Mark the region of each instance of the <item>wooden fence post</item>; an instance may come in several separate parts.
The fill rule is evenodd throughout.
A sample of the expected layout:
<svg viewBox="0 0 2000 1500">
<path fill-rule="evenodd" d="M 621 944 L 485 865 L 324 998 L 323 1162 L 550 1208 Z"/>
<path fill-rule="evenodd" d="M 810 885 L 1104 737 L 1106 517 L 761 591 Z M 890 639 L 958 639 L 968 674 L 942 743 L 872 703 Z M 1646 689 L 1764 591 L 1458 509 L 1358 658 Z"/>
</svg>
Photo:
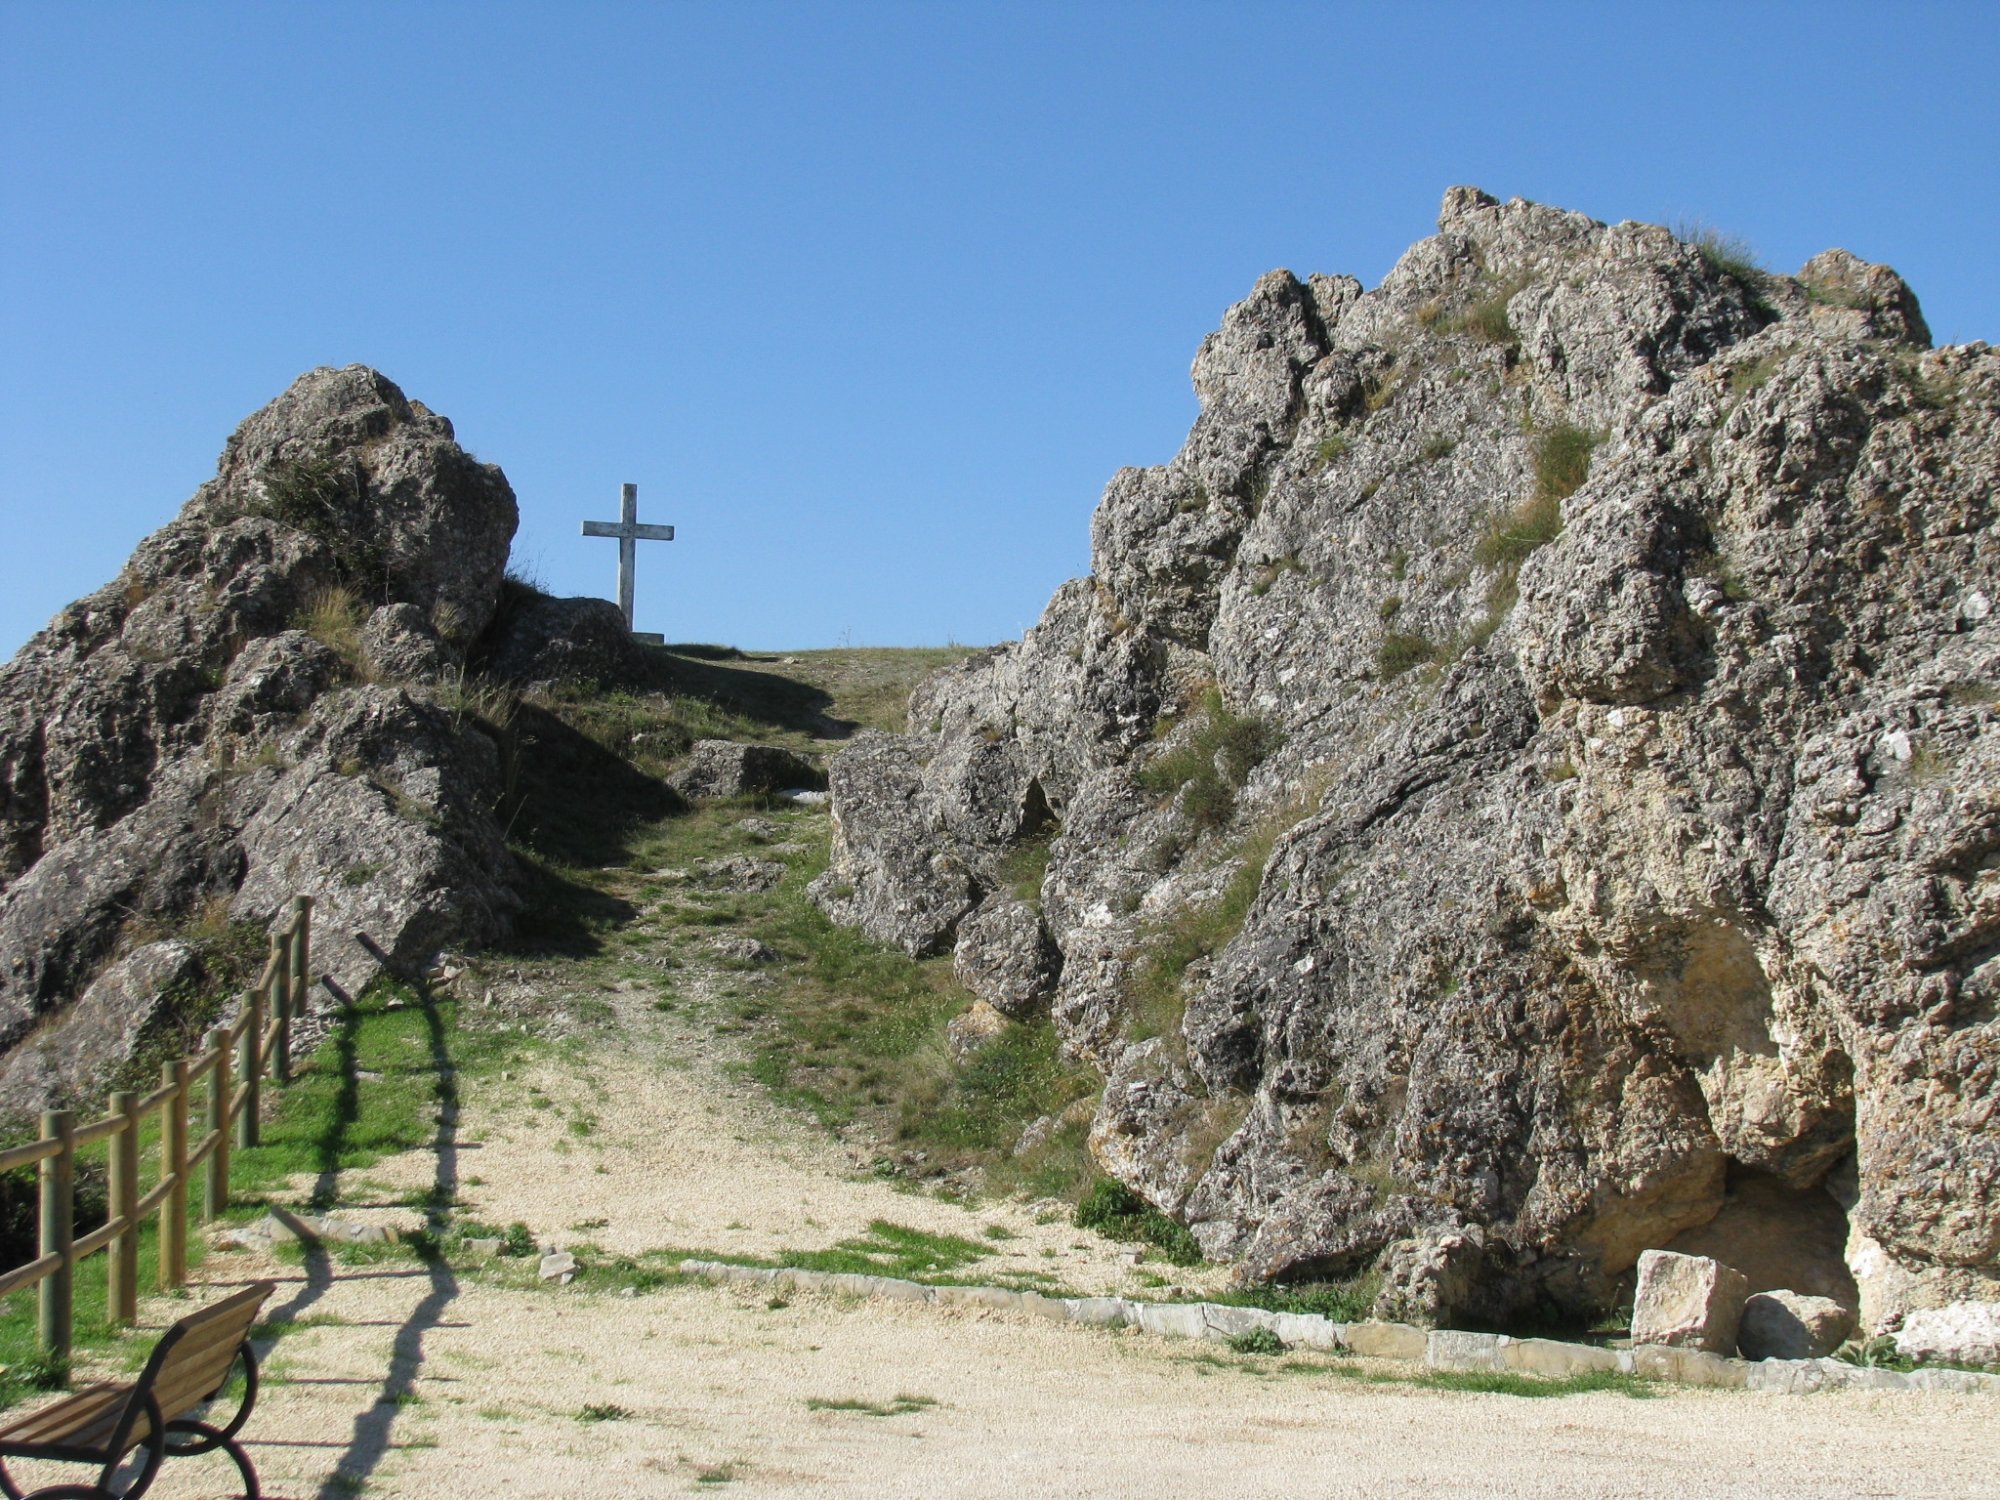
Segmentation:
<svg viewBox="0 0 2000 1500">
<path fill-rule="evenodd" d="M 295 913 L 291 922 L 280 936 L 274 939 L 274 952 L 279 961 L 279 970 L 275 977 L 273 991 L 273 1012 L 277 1025 L 271 1042 L 270 1071 L 274 1082 L 282 1086 L 290 1082 L 290 1031 L 295 990 L 293 972 L 296 956 L 298 919 Z"/>
<path fill-rule="evenodd" d="M 45 1111 L 41 1118 L 41 1139 L 60 1141 L 60 1150 L 40 1163 L 40 1222 L 39 1249 L 41 1255 L 59 1254 L 61 1263 L 40 1282 L 38 1332 L 42 1350 L 67 1358 L 72 1347 L 73 1292 L 74 1121 L 70 1110 Z"/>
<path fill-rule="evenodd" d="M 118 1091 L 110 1096 L 110 1111 L 122 1119 L 124 1127 L 108 1141 L 108 1192 L 110 1217 L 125 1220 L 126 1227 L 107 1249 L 107 1319 L 115 1325 L 129 1325 L 136 1321 L 139 1224 L 137 1220 L 138 1139 L 139 1119 L 136 1094 Z"/>
<path fill-rule="evenodd" d="M 227 1028 L 217 1028 L 208 1034 L 208 1081 L 205 1116 L 206 1134 L 213 1134 L 214 1140 L 208 1159 L 204 1188 L 202 1220 L 208 1222 L 220 1216 L 227 1207 L 230 1139 L 228 1103 L 231 1090 L 230 1048 Z"/>
<path fill-rule="evenodd" d="M 257 1146 L 259 1139 L 266 991 L 265 976 L 261 976 L 245 1001 L 248 1017 L 242 1041 L 239 1073 L 245 1092 L 243 1109 L 237 1120 L 237 1144 L 245 1149 Z M 266 972 L 275 985 L 283 971 L 284 956 L 279 937 L 270 938 L 270 956 Z"/>
<path fill-rule="evenodd" d="M 159 1279 L 162 1290 L 171 1290 L 185 1283 L 188 1191 L 188 1071 L 186 1058 L 177 1058 L 162 1066 L 162 1086 L 172 1085 L 174 1091 L 162 1111 L 161 1178 L 173 1182 L 161 1206 L 159 1233 Z"/>
</svg>

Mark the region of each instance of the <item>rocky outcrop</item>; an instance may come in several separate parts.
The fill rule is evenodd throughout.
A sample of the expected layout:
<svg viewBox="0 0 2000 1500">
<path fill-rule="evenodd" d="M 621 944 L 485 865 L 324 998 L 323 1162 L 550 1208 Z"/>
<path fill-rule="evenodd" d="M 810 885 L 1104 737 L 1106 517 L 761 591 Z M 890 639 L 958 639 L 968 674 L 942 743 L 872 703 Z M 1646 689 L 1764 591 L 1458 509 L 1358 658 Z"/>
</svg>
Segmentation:
<svg viewBox="0 0 2000 1500">
<path fill-rule="evenodd" d="M 719 740 L 696 741 L 683 765 L 667 778 L 669 786 L 689 800 L 711 800 L 825 787 L 825 775 L 807 759 L 783 747 Z"/>
<path fill-rule="evenodd" d="M 1108 1078 L 1093 1142 L 1102 1163 L 1250 1277 L 1352 1276 L 1401 1244 L 1394 1270 L 1426 1317 L 1586 1316 L 1621 1303 L 1640 1255 L 1705 1233 L 1778 1247 L 1765 1287 L 1843 1298 L 1879 1330 L 1917 1307 L 2000 1296 L 1999 910 L 1989 868 L 2000 851 L 2000 628 L 1992 617 L 1999 566 L 2000 356 L 1982 344 L 1933 351 L 1915 297 L 1893 272 L 1835 250 L 1779 277 L 1668 233 L 1454 188 L 1438 224 L 1372 291 L 1345 277 L 1267 275 L 1196 355 L 1200 417 L 1172 462 L 1115 476 L 1092 522 L 1092 577 L 1063 586 L 1027 636 L 938 675 L 913 698 L 908 735 L 855 746 L 831 766 L 836 858 L 817 891 L 830 914 L 916 952 L 940 951 L 1004 881 L 1010 850 L 1054 835 L 1038 916 L 1061 961 L 1049 1012 L 1067 1050 Z"/>
<path fill-rule="evenodd" d="M 517 509 L 504 475 L 459 448 L 449 424 L 370 369 L 311 371 L 230 437 L 215 474 L 169 524 L 143 541 L 115 582 L 65 609 L 0 672 L 0 1047 L 16 1048 L 0 1070 L 0 1104 L 25 1109 L 123 1059 L 160 1020 L 160 1001 L 195 981 L 198 967 L 179 944 L 142 941 L 201 910 L 266 924 L 303 891 L 318 898 L 314 956 L 336 985 L 357 992 L 378 966 L 354 935 L 364 931 L 396 964 L 415 964 L 445 943 L 473 943 L 503 933 L 514 905 L 508 857 L 493 816 L 503 782 L 498 734 L 464 705 L 465 656 L 492 620 Z"/>
</svg>

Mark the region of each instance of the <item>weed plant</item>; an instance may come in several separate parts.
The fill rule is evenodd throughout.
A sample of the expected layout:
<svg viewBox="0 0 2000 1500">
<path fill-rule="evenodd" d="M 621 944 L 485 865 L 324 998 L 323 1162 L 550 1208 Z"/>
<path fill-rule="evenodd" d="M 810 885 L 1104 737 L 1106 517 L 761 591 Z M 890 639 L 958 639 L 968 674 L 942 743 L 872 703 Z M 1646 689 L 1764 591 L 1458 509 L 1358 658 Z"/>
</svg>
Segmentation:
<svg viewBox="0 0 2000 1500">
<path fill-rule="evenodd" d="M 1141 768 L 1134 779 L 1141 788 L 1162 796 L 1181 795 L 1183 808 L 1198 829 L 1206 831 L 1224 826 L 1234 813 L 1236 795 L 1251 773 L 1281 743 L 1278 732 L 1258 717 L 1236 714 L 1226 706 L 1219 689 L 1211 686 L 1203 695 L 1199 709 L 1201 724 L 1185 741 Z"/>
</svg>

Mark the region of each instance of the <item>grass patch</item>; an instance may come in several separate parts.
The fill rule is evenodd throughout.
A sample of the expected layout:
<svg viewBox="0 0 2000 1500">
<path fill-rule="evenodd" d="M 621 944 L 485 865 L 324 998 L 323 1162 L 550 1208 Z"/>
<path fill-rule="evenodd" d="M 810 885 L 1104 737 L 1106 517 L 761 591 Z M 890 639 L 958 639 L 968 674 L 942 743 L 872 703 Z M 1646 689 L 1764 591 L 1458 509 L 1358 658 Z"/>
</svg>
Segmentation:
<svg viewBox="0 0 2000 1500">
<path fill-rule="evenodd" d="M 1323 785 L 1309 781 L 1297 796 L 1255 825 L 1234 849 L 1235 868 L 1219 899 L 1208 905 L 1184 907 L 1142 929 L 1140 940 L 1144 953 L 1133 969 L 1127 997 L 1129 1038 L 1136 1041 L 1178 1036 L 1185 1009 L 1184 976 L 1191 965 L 1220 951 L 1240 932 L 1260 889 L 1275 845 L 1281 836 L 1316 811 Z"/>
<path fill-rule="evenodd" d="M 1319 466 L 1323 468 L 1331 465 L 1340 459 L 1352 448 L 1351 439 L 1345 433 L 1335 433 L 1320 440 L 1316 446 L 1315 451 Z"/>
<path fill-rule="evenodd" d="M 1751 290 L 1760 290 L 1769 277 L 1748 241 L 1700 220 L 1678 222 L 1672 229 L 1675 236 L 1696 250 L 1707 269 L 1713 274 L 1733 279 Z"/>
<path fill-rule="evenodd" d="M 386 582 L 386 561 L 380 542 L 356 527 L 364 512 L 359 478 L 352 468 L 323 457 L 274 464 L 260 476 L 259 491 L 246 502 L 244 514 L 271 520 L 314 537 L 332 553 L 343 580 L 371 598 L 379 597 Z"/>
<path fill-rule="evenodd" d="M 1254 1356 L 1269 1356 L 1280 1355 L 1286 1352 L 1286 1346 L 1276 1333 L 1267 1328 L 1258 1327 L 1227 1338 L 1228 1347 L 1236 1354 Z"/>
<path fill-rule="evenodd" d="M 856 1398 L 806 1398 L 805 1407 L 811 1411 L 854 1413 L 879 1418 L 886 1418 L 908 1415 L 937 1406 L 936 1398 L 899 1394 L 887 1402 L 877 1402 Z"/>
<path fill-rule="evenodd" d="M 990 1255 L 989 1247 L 960 1236 L 928 1232 L 875 1219 L 864 1235 L 841 1240 L 830 1250 L 780 1252 L 776 1263 L 787 1267 L 824 1272 L 885 1276 L 911 1280 L 951 1273 Z"/>
<path fill-rule="evenodd" d="M 1378 679 L 1386 683 L 1416 668 L 1437 660 L 1440 654 L 1439 647 L 1420 631 L 1389 631 L 1377 647 L 1376 664 Z"/>
<path fill-rule="evenodd" d="M 1038 904 L 1050 857 L 1053 842 L 1061 827 L 1052 820 L 1011 848 L 1002 860 L 998 872 L 1001 883 L 1011 890 L 1017 899 L 1029 904 Z"/>
<path fill-rule="evenodd" d="M 576 1421 L 587 1424 L 628 1420 L 633 1414 L 629 1408 L 613 1403 L 590 1403 L 581 1407 L 576 1414 Z"/>
<path fill-rule="evenodd" d="M 343 585 L 332 585 L 314 590 L 292 622 L 293 627 L 303 631 L 335 654 L 354 677 L 365 680 L 369 675 L 361 638 L 366 611 L 361 599 L 351 588 Z"/>
<path fill-rule="evenodd" d="M 1073 1219 L 1076 1225 L 1120 1241 L 1145 1243 L 1157 1248 L 1171 1264 L 1182 1266 L 1199 1265 L 1203 1258 L 1200 1248 L 1187 1228 L 1165 1215 L 1122 1183 L 1107 1177 L 1094 1183 L 1078 1205 Z"/>
<path fill-rule="evenodd" d="M 1209 1294 L 1208 1300 L 1224 1304 L 1259 1308 L 1267 1311 L 1316 1315 L 1341 1323 L 1367 1320 L 1380 1289 L 1380 1275 L 1371 1271 L 1346 1280 L 1311 1283 L 1291 1283 L 1225 1290 Z"/>
<path fill-rule="evenodd" d="M 1255 716 L 1237 714 L 1227 707 L 1218 688 L 1212 686 L 1205 691 L 1199 707 L 1200 725 L 1187 739 L 1141 768 L 1134 779 L 1141 788 L 1160 796 L 1181 796 L 1183 807 L 1198 829 L 1210 830 L 1225 825 L 1234 813 L 1236 794 L 1256 767 L 1278 747 L 1281 737 L 1274 728 Z"/>
<path fill-rule="evenodd" d="M 1450 325 L 1455 330 L 1470 335 L 1481 342 L 1503 348 L 1518 347 L 1519 337 L 1509 318 L 1508 307 L 1512 299 L 1526 284 L 1525 279 L 1514 279 L 1500 285 L 1488 296 L 1466 308 Z"/>
<path fill-rule="evenodd" d="M 1729 383 L 1732 394 L 1741 397 L 1765 385 L 1783 362 L 1783 356 L 1776 353 L 1769 353 L 1752 360 L 1738 364 L 1731 368 L 1729 375 Z"/>
</svg>

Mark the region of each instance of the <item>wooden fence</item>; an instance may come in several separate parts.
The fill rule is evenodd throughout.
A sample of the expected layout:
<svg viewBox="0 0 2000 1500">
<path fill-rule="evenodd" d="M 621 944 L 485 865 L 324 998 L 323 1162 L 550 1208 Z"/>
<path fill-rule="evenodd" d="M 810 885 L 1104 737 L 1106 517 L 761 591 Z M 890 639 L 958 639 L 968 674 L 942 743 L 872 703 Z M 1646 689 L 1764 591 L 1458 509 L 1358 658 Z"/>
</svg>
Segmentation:
<svg viewBox="0 0 2000 1500">
<path fill-rule="evenodd" d="M 39 1140 L 0 1151 L 0 1172 L 39 1163 L 38 1258 L 0 1275 L 0 1296 L 39 1284 L 39 1338 L 43 1349 L 67 1357 L 72 1345 L 74 1274 L 78 1262 L 106 1250 L 107 1316 L 113 1324 L 131 1324 L 137 1315 L 139 1228 L 150 1215 L 158 1214 L 158 1286 L 165 1291 L 186 1282 L 190 1187 L 197 1169 L 203 1172 L 198 1223 L 216 1218 L 229 1204 L 231 1147 L 258 1145 L 262 1085 L 266 1072 L 279 1085 L 291 1080 L 290 1022 L 302 1010 L 309 979 L 312 898 L 298 896 L 287 924 L 271 937 L 269 959 L 234 1023 L 209 1031 L 201 1052 L 163 1064 L 160 1087 L 148 1094 L 112 1093 L 105 1117 L 79 1125 L 69 1109 L 44 1112 Z M 74 1235 L 74 1184 L 77 1152 L 100 1141 L 108 1143 L 108 1220 L 81 1239 Z M 160 1115 L 157 1184 L 140 1193 L 140 1134 L 152 1115 Z M 191 1140 L 189 1113 L 196 1087 L 205 1083 L 200 1136 Z"/>
</svg>

